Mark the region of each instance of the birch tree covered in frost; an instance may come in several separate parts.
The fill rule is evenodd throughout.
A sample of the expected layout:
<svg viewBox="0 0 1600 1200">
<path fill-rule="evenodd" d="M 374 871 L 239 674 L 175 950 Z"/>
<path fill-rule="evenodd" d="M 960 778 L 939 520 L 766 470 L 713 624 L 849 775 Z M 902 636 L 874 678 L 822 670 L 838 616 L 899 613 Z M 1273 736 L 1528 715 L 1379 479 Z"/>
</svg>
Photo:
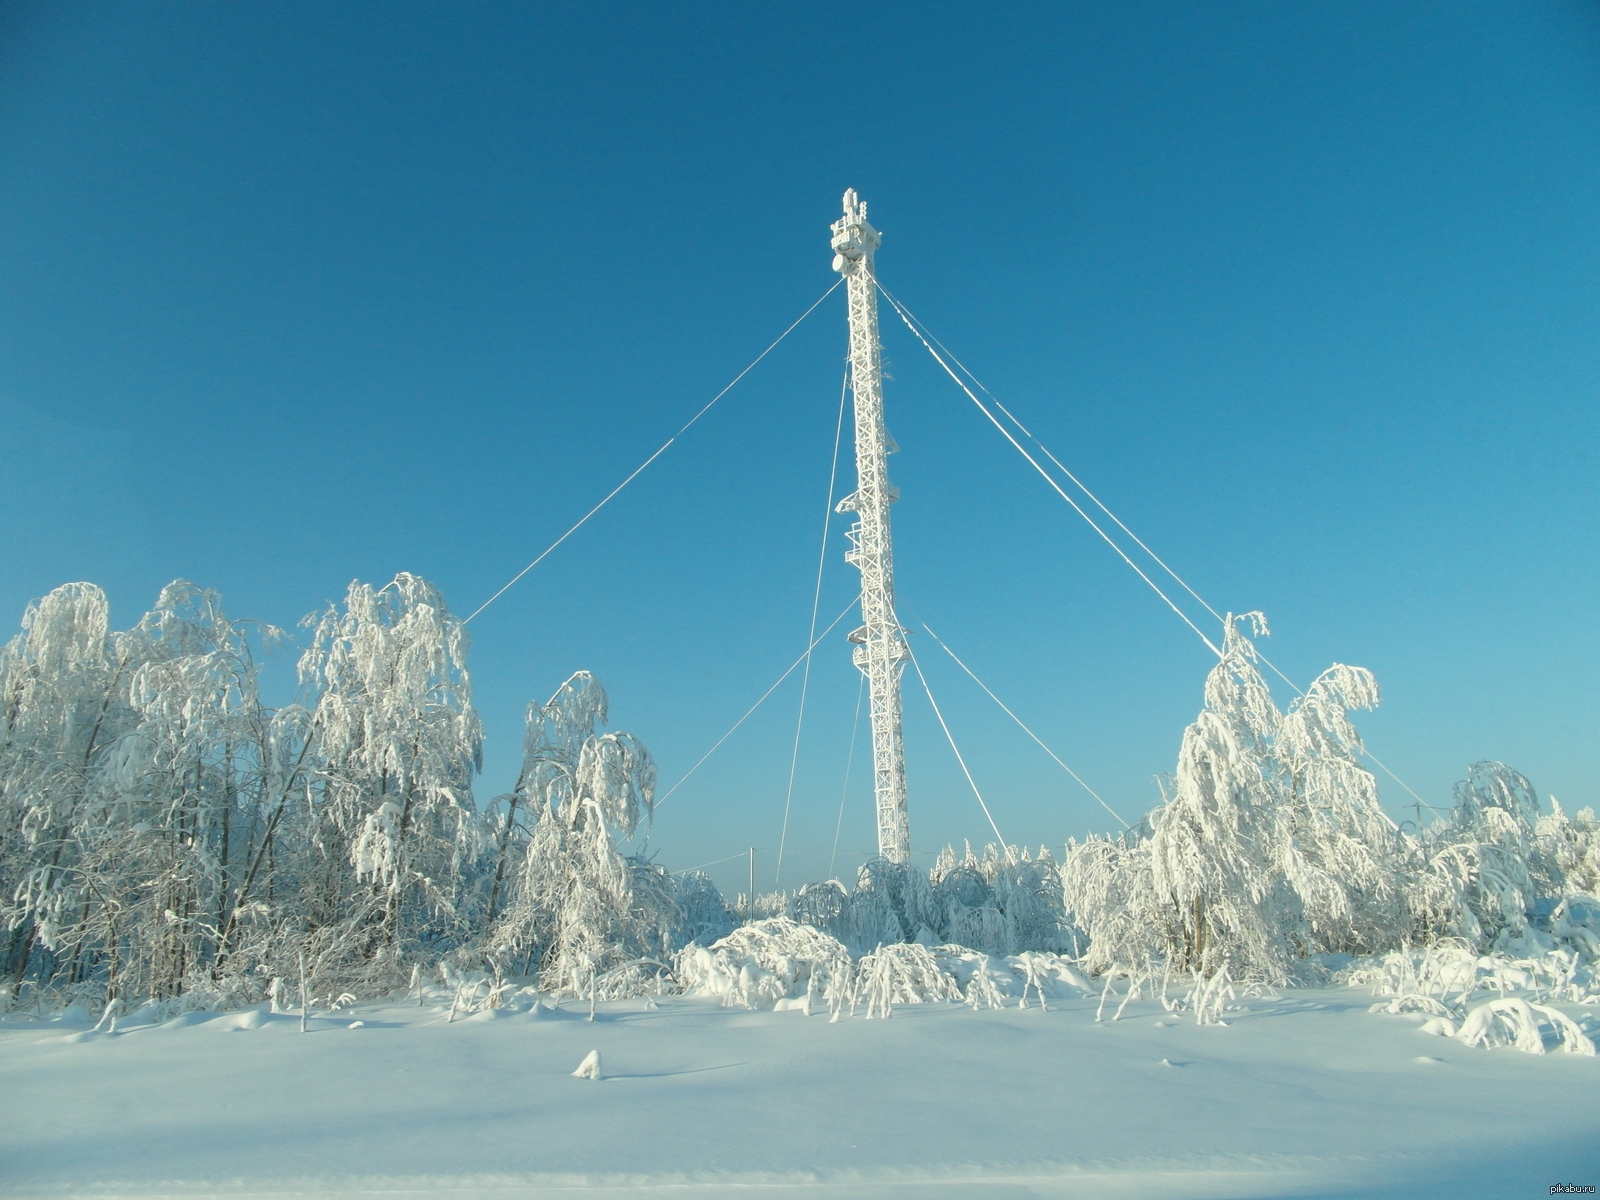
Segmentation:
<svg viewBox="0 0 1600 1200">
<path fill-rule="evenodd" d="M 1418 919 L 1437 935 L 1458 936 L 1502 950 L 1526 948 L 1530 914 L 1540 897 L 1560 897 L 1566 889 L 1567 871 L 1563 869 L 1563 851 L 1580 840 L 1583 821 L 1571 822 L 1557 811 L 1542 817 L 1537 794 L 1524 776 L 1500 762 L 1486 761 L 1473 764 L 1466 779 L 1456 785 L 1454 808 L 1448 820 L 1434 823 L 1422 832 L 1415 890 Z M 1574 870 L 1571 882 L 1582 885 L 1581 875 Z"/>
<path fill-rule="evenodd" d="M 1323 951 L 1367 954 L 1391 942 L 1396 930 L 1408 926 L 1398 867 L 1404 864 L 1407 848 L 1394 821 L 1382 811 L 1375 776 L 1359 763 L 1363 743 L 1349 717 L 1350 710 L 1376 708 L 1380 698 L 1376 679 L 1366 669 L 1336 664 L 1316 677 L 1279 723 L 1274 748 L 1283 773 L 1284 794 L 1277 837 L 1282 872 L 1296 898 L 1289 942 L 1299 957 Z"/>
<path fill-rule="evenodd" d="M 170 996 L 200 987 L 221 996 L 235 990 L 222 979 L 238 873 L 265 832 L 258 818 L 272 721 L 259 702 L 256 661 L 243 628 L 226 618 L 216 594 L 179 580 L 164 589 L 155 606 L 131 631 L 108 634 L 105 597 L 89 584 L 65 585 L 30 609 L 23 632 L 0 657 L 9 712 L 0 769 L 7 821 L 7 859 L 12 937 L 9 966 L 15 981 L 26 977 L 41 947 L 69 988 L 100 978 L 108 995 Z M 260 635 L 271 643 L 277 631 L 261 626 Z"/>
<path fill-rule="evenodd" d="M 1146 967 L 1158 960 L 1188 971 L 1210 974 L 1229 964 L 1235 973 L 1272 982 L 1286 981 L 1305 957 L 1326 951 L 1360 952 L 1375 948 L 1398 928 L 1401 905 L 1393 868 L 1403 846 L 1392 823 L 1379 807 L 1375 780 L 1357 761 L 1362 747 L 1347 711 L 1376 705 L 1379 691 L 1370 671 L 1337 664 L 1317 678 L 1285 715 L 1278 709 L 1258 666 L 1259 657 L 1241 625 L 1266 633 L 1264 617 L 1252 614 L 1227 620 L 1222 656 L 1207 676 L 1202 711 L 1185 732 L 1167 801 L 1146 818 L 1150 835 L 1074 846 L 1065 875 L 1069 905 L 1090 934 L 1091 960 L 1100 966 Z"/>
<path fill-rule="evenodd" d="M 1058 866 L 1043 846 L 1034 855 L 1026 848 L 988 846 L 980 857 L 968 846 L 960 859 L 949 846 L 939 855 L 930 873 L 932 896 L 937 916 L 936 931 L 942 941 L 993 954 L 1010 955 L 1023 951 L 1062 951 L 1076 945 L 1072 929 L 1065 918 L 1063 887 Z"/>
<path fill-rule="evenodd" d="M 1370 671 L 1335 663 L 1283 712 L 1274 705 L 1243 623 L 1264 634 L 1258 613 L 1227 623 L 1222 657 L 1207 676 L 1203 709 L 1184 734 L 1176 771 L 1162 804 L 1128 834 L 1070 845 L 1062 876 L 1067 908 L 1090 937 L 1086 963 L 1092 971 L 1142 976 L 1168 971 L 1275 984 L 1317 977 L 1326 956 L 1394 954 L 1450 943 L 1454 955 L 1555 955 L 1570 978 L 1580 977 L 1579 961 L 1600 959 L 1600 923 L 1585 915 L 1600 911 L 1581 897 L 1594 894 L 1598 826 L 1587 809 L 1571 820 L 1556 808 L 1542 815 L 1538 796 L 1525 778 L 1500 762 L 1478 762 L 1458 789 L 1449 816 L 1408 836 L 1381 810 L 1375 778 L 1361 764 L 1362 745 L 1349 713 L 1378 704 L 1379 691 Z"/>
<path fill-rule="evenodd" d="M 299 662 L 300 683 L 316 697 L 311 717 L 316 743 L 314 846 L 322 862 L 313 876 L 311 922 L 330 926 L 318 945 L 320 956 L 363 962 L 372 984 L 401 982 L 403 949 L 413 941 L 444 946 L 460 936 L 470 923 L 471 885 L 482 841 L 470 783 L 481 765 L 482 725 L 471 701 L 467 632 L 431 583 L 403 572 L 382 589 L 354 581 L 343 604 L 307 618 L 312 640 Z"/>
<path fill-rule="evenodd" d="M 656 767 L 647 750 L 629 733 L 599 731 L 608 719 L 609 700 L 603 687 L 589 672 L 577 672 L 545 704 L 528 706 L 523 765 L 516 790 L 500 800 L 495 904 L 503 888 L 509 901 L 491 929 L 492 951 L 537 974 L 548 987 L 584 993 L 605 973 L 641 959 L 666 960 L 681 919 L 670 875 L 640 857 L 622 855 L 616 841 L 630 837 L 653 812 Z"/>
<path fill-rule="evenodd" d="M 20 632 L 0 653 L 0 786 L 5 804 L 0 812 L 0 879 L 4 884 L 8 934 L 6 973 L 14 982 L 26 977 L 41 939 L 48 951 L 73 924 L 82 904 L 81 846 L 74 835 L 87 816 L 95 764 L 128 723 L 125 650 L 110 636 L 105 593 L 90 583 L 65 584 L 27 607 Z"/>
<path fill-rule="evenodd" d="M 235 989 L 223 982 L 224 939 L 239 871 L 264 833 L 260 817 L 271 723 L 259 700 L 257 664 L 244 630 L 226 617 L 217 594 L 181 581 L 165 587 L 155 607 L 122 639 L 124 660 L 136 663 L 129 674 L 127 701 L 133 721 L 108 753 L 97 806 L 80 835 L 90 899 L 77 941 L 104 947 L 118 965 L 116 988 L 160 998 L 203 987 L 225 995 Z M 269 643 L 277 631 L 265 628 Z"/>
</svg>

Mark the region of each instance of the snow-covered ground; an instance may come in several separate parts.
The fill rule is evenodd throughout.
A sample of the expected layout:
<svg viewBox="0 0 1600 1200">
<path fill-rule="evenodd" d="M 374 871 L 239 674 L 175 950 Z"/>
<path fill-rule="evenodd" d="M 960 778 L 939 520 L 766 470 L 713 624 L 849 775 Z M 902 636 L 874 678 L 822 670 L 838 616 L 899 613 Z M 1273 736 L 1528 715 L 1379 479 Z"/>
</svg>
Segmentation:
<svg viewBox="0 0 1600 1200">
<path fill-rule="evenodd" d="M 1095 1022 L 1093 997 L 981 1012 L 953 1004 L 898 1006 L 890 1020 L 725 1009 L 706 999 L 636 1000 L 550 1010 L 522 995 L 508 1008 L 447 1022 L 446 1006 L 393 1000 L 313 1016 L 303 1036 L 296 1016 L 253 1010 L 95 1033 L 66 1019 L 36 1022 L 14 1015 L 0 1025 L 0 1180 L 7 1195 L 579 1195 L 601 1197 L 978 1197 L 1547 1196 L 1555 1183 L 1600 1184 L 1600 1058 L 1478 1049 L 1419 1031 L 1422 1017 L 1371 1014 L 1365 989 L 1320 989 L 1242 1001 L 1220 1028 L 1135 1000 L 1119 1021 Z M 600 1051 L 603 1079 L 594 1083 L 570 1075 L 590 1050 Z M 1569 1009 L 1594 1034 L 1595 1015 Z"/>
</svg>

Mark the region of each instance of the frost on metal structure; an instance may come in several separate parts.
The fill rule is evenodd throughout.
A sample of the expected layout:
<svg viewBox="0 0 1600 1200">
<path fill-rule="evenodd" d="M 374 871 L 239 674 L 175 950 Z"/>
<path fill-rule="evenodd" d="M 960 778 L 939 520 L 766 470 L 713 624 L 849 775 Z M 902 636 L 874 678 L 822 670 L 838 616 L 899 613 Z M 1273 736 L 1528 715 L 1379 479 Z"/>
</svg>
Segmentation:
<svg viewBox="0 0 1600 1200">
<path fill-rule="evenodd" d="M 867 206 L 851 188 L 843 196 L 843 216 L 832 225 L 833 268 L 847 279 L 858 488 L 838 504 L 838 512 L 855 512 L 859 517 L 849 532 L 851 547 L 845 559 L 860 569 L 862 626 L 851 634 L 854 661 L 869 684 L 879 853 L 894 862 L 907 862 L 910 852 L 905 780 L 900 679 L 908 649 L 895 612 L 889 507 L 898 493 L 888 482 L 887 455 L 891 448 L 883 417 L 882 378 L 873 255 L 882 238 L 867 220 Z"/>
</svg>

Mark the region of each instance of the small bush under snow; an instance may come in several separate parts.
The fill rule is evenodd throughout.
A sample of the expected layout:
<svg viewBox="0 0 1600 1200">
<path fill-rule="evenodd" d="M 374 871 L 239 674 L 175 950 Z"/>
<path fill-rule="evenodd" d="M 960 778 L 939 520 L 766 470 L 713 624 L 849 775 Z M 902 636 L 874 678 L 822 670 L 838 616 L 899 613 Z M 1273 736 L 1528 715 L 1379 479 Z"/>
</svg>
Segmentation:
<svg viewBox="0 0 1600 1200">
<path fill-rule="evenodd" d="M 678 953 L 675 970 L 688 994 L 718 997 L 725 1006 L 769 1008 L 784 1000 L 805 997 L 810 1007 L 835 1009 L 847 1000 L 852 970 L 849 954 L 841 942 L 820 930 L 782 917 L 772 917 L 742 927 L 708 947 L 691 943 Z"/>
</svg>

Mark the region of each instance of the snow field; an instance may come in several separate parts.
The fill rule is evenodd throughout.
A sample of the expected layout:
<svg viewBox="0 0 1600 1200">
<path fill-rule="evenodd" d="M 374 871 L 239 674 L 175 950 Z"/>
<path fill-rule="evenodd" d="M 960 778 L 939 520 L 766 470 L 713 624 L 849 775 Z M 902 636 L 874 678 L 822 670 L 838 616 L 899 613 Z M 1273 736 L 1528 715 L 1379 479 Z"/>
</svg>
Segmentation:
<svg viewBox="0 0 1600 1200">
<path fill-rule="evenodd" d="M 592 1023 L 585 1003 L 552 1010 L 521 992 L 505 1007 L 450 1020 L 448 992 L 313 1014 L 304 1036 L 296 1013 L 192 1013 L 155 1026 L 125 1022 L 114 1035 L 70 1016 L 34 1022 L 15 1014 L 0 1025 L 0 1177 L 9 1195 L 520 1195 L 777 1197 L 1378 1196 L 1535 1196 L 1555 1183 L 1600 1181 L 1600 1058 L 1488 1051 L 1420 1032 L 1425 1013 L 1373 1014 L 1367 988 L 1305 989 L 1230 1005 L 1223 1026 L 1203 1026 L 1136 999 L 1118 1022 L 1093 1020 L 1097 997 L 1053 998 L 1049 1008 L 975 1010 L 959 1004 L 896 1005 L 890 1020 L 723 1008 L 714 999 L 679 997 L 601 1002 Z M 597 1049 L 601 1079 L 572 1078 L 572 1071 Z M 1596 1016 L 1568 1006 L 1593 1035 Z"/>
</svg>

